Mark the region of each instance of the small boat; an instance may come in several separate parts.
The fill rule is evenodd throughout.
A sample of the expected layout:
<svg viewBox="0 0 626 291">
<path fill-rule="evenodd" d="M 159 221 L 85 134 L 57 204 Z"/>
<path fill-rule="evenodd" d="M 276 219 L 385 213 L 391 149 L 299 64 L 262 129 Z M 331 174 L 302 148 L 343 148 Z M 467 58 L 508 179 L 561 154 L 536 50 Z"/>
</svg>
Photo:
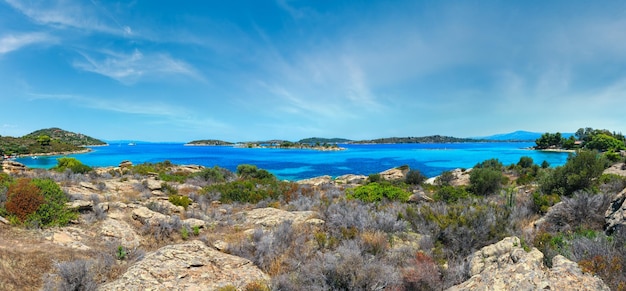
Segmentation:
<svg viewBox="0 0 626 291">
<path fill-rule="evenodd" d="M 130 146 L 134 146 L 137 145 L 133 142 L 131 142 L 127 145 Z"/>
</svg>

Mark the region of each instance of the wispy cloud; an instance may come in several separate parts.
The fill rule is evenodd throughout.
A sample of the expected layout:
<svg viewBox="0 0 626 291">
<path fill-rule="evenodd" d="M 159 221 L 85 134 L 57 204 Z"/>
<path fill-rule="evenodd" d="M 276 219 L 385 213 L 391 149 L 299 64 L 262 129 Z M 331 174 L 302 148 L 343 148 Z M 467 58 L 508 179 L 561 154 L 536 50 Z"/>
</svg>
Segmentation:
<svg viewBox="0 0 626 291">
<path fill-rule="evenodd" d="M 62 0 L 55 0 L 51 1 L 43 0 L 28 1 L 14 0 L 4 0 L 11 6 L 29 18 L 36 23 L 43 25 L 50 26 L 62 29 L 71 28 L 89 31 L 95 31 L 118 35 L 127 35 L 133 32 L 130 27 L 123 25 L 108 13 L 104 13 L 106 17 L 100 17 L 106 9 L 92 1 L 92 5 L 85 5 L 85 2 L 80 1 Z"/>
<path fill-rule="evenodd" d="M 175 59 L 166 54 L 157 53 L 145 55 L 137 49 L 129 54 L 122 54 L 109 51 L 102 53 L 98 58 L 86 53 L 81 53 L 84 59 L 75 61 L 73 64 L 75 68 L 86 71 L 100 74 L 118 81 L 124 84 L 132 84 L 144 78 L 172 75 L 180 75 L 194 78 L 195 79 L 202 79 L 201 75 L 190 65 L 183 61 Z"/>
<path fill-rule="evenodd" d="M 17 50 L 23 47 L 39 43 L 52 43 L 56 41 L 55 38 L 45 33 L 26 33 L 22 34 L 13 34 L 7 35 L 0 37 L 0 55 L 5 54 L 12 51 Z"/>
</svg>

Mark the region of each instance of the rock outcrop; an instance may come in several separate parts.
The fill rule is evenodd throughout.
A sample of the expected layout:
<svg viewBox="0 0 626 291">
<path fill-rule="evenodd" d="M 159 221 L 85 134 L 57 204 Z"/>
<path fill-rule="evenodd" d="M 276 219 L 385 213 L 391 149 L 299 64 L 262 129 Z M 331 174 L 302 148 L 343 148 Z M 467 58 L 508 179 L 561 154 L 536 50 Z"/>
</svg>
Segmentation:
<svg viewBox="0 0 626 291">
<path fill-rule="evenodd" d="M 325 176 L 315 177 L 313 178 L 301 180 L 297 181 L 298 184 L 306 185 L 317 186 L 325 184 L 329 184 L 333 182 L 332 177 L 327 175 Z"/>
<path fill-rule="evenodd" d="M 406 177 L 407 172 L 408 174 L 409 168 L 407 167 L 405 168 L 395 168 L 389 169 L 379 173 L 381 179 L 390 181 L 399 180 L 404 180 Z"/>
<path fill-rule="evenodd" d="M 18 174 L 16 175 L 22 174 L 27 170 L 26 166 L 18 162 L 10 160 L 4 160 L 1 165 L 2 171 L 8 174 Z"/>
<path fill-rule="evenodd" d="M 146 254 L 145 258 L 132 266 L 117 280 L 100 286 L 99 290 L 213 290 L 230 284 L 240 290 L 249 283 L 257 281 L 268 281 L 269 277 L 247 259 L 222 253 L 209 247 L 199 241 L 192 241 L 184 244 L 166 246 L 154 252 Z"/>
<path fill-rule="evenodd" d="M 621 192 L 615 196 L 615 197 L 611 202 L 608 209 L 606 210 L 605 217 L 606 222 L 604 228 L 606 233 L 610 234 L 614 232 L 617 228 L 626 226 L 626 189 Z"/>
<path fill-rule="evenodd" d="M 245 223 L 247 224 L 265 227 L 274 227 L 282 223 L 287 220 L 291 220 L 295 225 L 304 223 L 314 225 L 319 225 L 324 224 L 323 220 L 316 218 L 319 213 L 312 211 L 292 211 L 292 212 L 274 208 L 257 208 L 245 213 Z"/>
<path fill-rule="evenodd" d="M 357 185 L 364 184 L 366 181 L 368 177 L 364 175 L 345 174 L 347 175 L 345 175 L 340 176 L 336 177 L 335 182 L 336 184 L 353 185 Z"/>
<path fill-rule="evenodd" d="M 560 255 L 555 256 L 552 261 L 553 267 L 549 269 L 543 265 L 543 254 L 535 248 L 527 253 L 522 247 L 518 237 L 508 237 L 499 242 L 485 247 L 473 254 L 470 259 L 470 279 L 448 289 L 449 291 L 462 290 L 593 290 L 610 290 L 608 286 L 600 279 L 592 275 L 583 273 L 576 263 L 571 261 Z"/>
<path fill-rule="evenodd" d="M 451 187 L 452 186 L 465 186 L 469 185 L 469 175 L 472 169 L 468 169 L 466 170 L 456 168 L 458 169 L 451 170 L 450 173 L 452 174 L 452 178 L 450 182 Z M 434 185 L 436 180 L 438 176 L 437 177 L 433 177 L 426 180 L 425 183 L 429 184 Z"/>
</svg>

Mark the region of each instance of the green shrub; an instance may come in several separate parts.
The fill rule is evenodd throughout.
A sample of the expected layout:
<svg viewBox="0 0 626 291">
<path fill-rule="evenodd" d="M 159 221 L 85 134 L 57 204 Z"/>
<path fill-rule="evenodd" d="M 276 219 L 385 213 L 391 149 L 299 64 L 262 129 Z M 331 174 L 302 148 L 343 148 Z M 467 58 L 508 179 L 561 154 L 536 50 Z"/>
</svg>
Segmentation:
<svg viewBox="0 0 626 291">
<path fill-rule="evenodd" d="M 7 202 L 7 212 L 13 215 L 20 223 L 24 223 L 33 226 L 45 227 L 52 226 L 61 226 L 66 225 L 70 221 L 78 217 L 78 213 L 67 208 L 65 204 L 68 200 L 67 196 L 53 180 L 47 179 L 29 179 L 25 178 L 19 180 L 10 186 L 10 196 Z"/>
<path fill-rule="evenodd" d="M 548 209 L 555 204 L 561 201 L 559 195 L 555 194 L 543 194 L 539 192 L 534 192 L 533 195 L 533 210 L 538 213 L 543 214 L 547 213 Z"/>
<path fill-rule="evenodd" d="M 241 179 L 258 179 L 262 180 L 267 179 L 275 179 L 274 175 L 273 175 L 269 172 L 266 170 L 262 169 L 258 169 L 257 166 L 246 164 L 242 164 L 237 167 L 237 173 Z"/>
<path fill-rule="evenodd" d="M 470 186 L 469 190 L 473 193 L 477 195 L 483 195 L 494 194 L 501 188 L 503 177 L 501 170 L 497 170 L 490 167 L 486 168 L 474 168 L 470 173 Z"/>
<path fill-rule="evenodd" d="M 376 183 L 381 181 L 382 179 L 381 175 L 379 174 L 370 174 L 368 177 L 368 182 L 371 183 Z"/>
<path fill-rule="evenodd" d="M 168 201 L 177 206 L 181 206 L 186 210 L 191 203 L 192 205 L 193 201 L 188 197 L 183 195 L 171 194 L 173 195 L 169 195 Z"/>
<path fill-rule="evenodd" d="M 45 203 L 41 205 L 31 220 L 41 226 L 63 226 L 67 224 L 72 220 L 78 218 L 78 213 L 75 211 L 67 208 L 65 204 L 69 201 L 68 197 L 54 181 L 50 179 L 33 179 L 33 183 L 40 189 L 45 201 Z"/>
<path fill-rule="evenodd" d="M 416 170 L 410 170 L 407 174 L 405 180 L 405 181 L 407 184 L 418 185 L 425 181 L 427 178 L 427 177 L 423 175 L 420 171 Z"/>
<path fill-rule="evenodd" d="M 403 202 L 407 201 L 411 194 L 405 190 L 399 187 L 391 185 L 390 183 L 382 183 L 374 182 L 366 185 L 360 186 L 353 189 L 347 190 L 347 197 L 351 199 L 357 199 L 361 200 L 365 202 L 378 202 L 384 199 L 395 200 Z"/>
<path fill-rule="evenodd" d="M 252 179 L 237 180 L 232 182 L 221 184 L 215 184 L 204 188 L 205 193 L 210 194 L 219 195 L 219 200 L 223 203 L 241 202 L 246 203 L 257 203 L 262 200 L 267 199 L 278 199 L 284 196 L 284 193 L 288 192 L 291 188 L 291 183 L 275 180 L 277 179 L 260 179 L 254 178 Z"/>
<path fill-rule="evenodd" d="M 465 189 L 461 187 L 447 186 L 441 186 L 435 193 L 433 196 L 434 200 L 439 201 L 443 201 L 447 203 L 452 203 L 456 202 L 461 199 L 464 199 L 470 197 L 470 193 L 468 193 Z"/>
<path fill-rule="evenodd" d="M 73 172 L 75 173 L 79 173 L 83 174 L 91 171 L 93 169 L 92 168 L 86 165 L 82 164 L 78 159 L 69 157 L 62 157 L 57 159 L 57 165 L 52 169 L 59 172 L 63 172 L 67 169 L 69 169 Z"/>
<path fill-rule="evenodd" d="M 591 189 L 593 185 L 593 181 L 601 175 L 604 170 L 608 165 L 606 158 L 595 151 L 581 150 L 572 155 L 570 155 L 565 165 L 557 168 L 549 175 L 541 181 L 540 189 L 547 194 L 555 193 L 561 195 L 570 195 L 579 190 Z"/>
<path fill-rule="evenodd" d="M 450 171 L 443 171 L 435 180 L 435 184 L 436 184 L 440 186 L 449 186 L 454 179 L 455 178 L 454 174 Z"/>
<path fill-rule="evenodd" d="M 534 162 L 532 158 L 527 156 L 522 156 L 516 165 L 522 168 L 531 168 L 529 167 L 533 166 Z"/>
<path fill-rule="evenodd" d="M 221 168 L 217 166 L 212 167 L 214 168 L 206 168 L 195 174 L 196 176 L 200 177 L 204 180 L 209 182 L 214 183 L 226 182 L 227 178 L 232 175 L 232 173 L 226 169 Z"/>
</svg>

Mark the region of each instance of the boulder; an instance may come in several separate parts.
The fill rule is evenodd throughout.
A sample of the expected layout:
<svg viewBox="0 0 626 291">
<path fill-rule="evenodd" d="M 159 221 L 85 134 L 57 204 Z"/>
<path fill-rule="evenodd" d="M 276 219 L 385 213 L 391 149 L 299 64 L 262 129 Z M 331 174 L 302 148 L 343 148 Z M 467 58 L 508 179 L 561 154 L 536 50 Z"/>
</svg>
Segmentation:
<svg viewBox="0 0 626 291">
<path fill-rule="evenodd" d="M 344 184 L 351 185 L 355 184 L 357 185 L 365 183 L 368 177 L 364 175 L 345 174 L 347 175 L 337 176 L 334 183 L 340 184 Z"/>
<path fill-rule="evenodd" d="M 317 186 L 324 184 L 328 184 L 332 183 L 332 177 L 327 175 L 323 176 L 307 179 L 297 181 L 298 184 L 302 184 L 306 185 Z"/>
<path fill-rule="evenodd" d="M 381 179 L 390 181 L 397 180 L 404 180 L 409 170 L 408 167 L 406 168 L 395 168 L 389 169 L 379 173 Z"/>
<path fill-rule="evenodd" d="M 73 209 L 78 211 L 81 212 L 88 211 L 92 211 L 93 209 L 93 202 L 89 201 L 81 200 L 73 200 L 75 201 L 67 202 L 66 205 L 69 209 Z"/>
<path fill-rule="evenodd" d="M 11 160 L 5 160 L 3 161 L 2 162 L 2 171 L 8 174 L 22 174 L 27 170 L 26 166 L 18 162 Z"/>
<path fill-rule="evenodd" d="M 419 189 L 417 190 L 413 190 L 413 193 L 410 197 L 409 195 L 408 202 L 411 203 L 428 202 L 432 202 L 434 201 L 431 197 L 427 196 L 423 189 Z"/>
<path fill-rule="evenodd" d="M 129 168 L 133 166 L 133 163 L 132 162 L 128 160 L 125 160 L 121 162 L 120 161 L 119 168 Z"/>
<path fill-rule="evenodd" d="M 458 285 L 452 287 L 447 290 L 534 290 L 610 290 L 608 286 L 600 279 L 590 274 L 583 274 L 577 264 L 560 255 L 553 258 L 553 268 L 546 268 L 543 263 L 543 254 L 535 248 L 527 252 L 522 247 L 518 237 L 508 237 L 499 242 L 485 247 L 470 256 L 470 279 Z"/>
<path fill-rule="evenodd" d="M 159 190 L 163 189 L 162 188 L 162 181 L 158 180 L 151 178 L 153 179 L 148 179 L 144 180 L 144 182 L 148 189 L 152 191 Z"/>
<path fill-rule="evenodd" d="M 134 248 L 138 247 L 141 243 L 141 237 L 135 232 L 134 228 L 124 221 L 110 218 L 107 218 L 101 222 L 99 230 L 99 234 L 106 239 L 116 240 L 118 243 L 127 248 Z"/>
<path fill-rule="evenodd" d="M 465 186 L 469 185 L 469 175 L 472 169 L 468 169 L 466 170 L 457 168 L 457 169 L 452 170 L 450 171 L 453 177 L 451 183 L 450 181 L 450 185 L 455 186 Z M 428 184 L 434 185 L 436 180 L 438 176 L 437 177 L 433 177 L 426 180 L 425 183 Z"/>
<path fill-rule="evenodd" d="M 195 227 L 199 227 L 197 228 L 202 229 L 206 227 L 206 222 L 202 220 L 194 218 L 190 218 L 182 220 L 182 224 L 185 225 L 187 225 L 192 228 Z"/>
<path fill-rule="evenodd" d="M 142 206 L 137 208 L 132 211 L 132 218 L 139 221 L 143 224 L 149 223 L 150 224 L 156 224 L 160 222 L 161 221 L 169 221 L 170 217 L 166 215 L 153 211 L 147 208 Z"/>
<path fill-rule="evenodd" d="M 144 259 L 129 267 L 126 272 L 114 281 L 100 286 L 97 290 L 215 290 L 230 284 L 241 291 L 248 283 L 262 281 L 269 281 L 269 276 L 263 272 L 247 259 L 223 253 L 207 246 L 199 241 L 192 241 L 187 243 L 175 245 L 168 245 L 145 255 Z"/>
<path fill-rule="evenodd" d="M 306 223 L 306 224 L 317 225 L 325 224 L 323 220 L 317 219 L 318 213 L 314 211 L 295 211 L 291 212 L 274 208 L 257 208 L 245 213 L 245 223 L 266 227 L 274 227 L 282 223 L 287 220 L 291 220 L 294 225 Z"/>
<path fill-rule="evenodd" d="M 606 233 L 609 234 L 613 233 L 617 228 L 626 226 L 626 189 L 619 192 L 611 202 L 608 208 L 605 213 L 605 220 L 606 222 L 604 228 Z"/>
</svg>

